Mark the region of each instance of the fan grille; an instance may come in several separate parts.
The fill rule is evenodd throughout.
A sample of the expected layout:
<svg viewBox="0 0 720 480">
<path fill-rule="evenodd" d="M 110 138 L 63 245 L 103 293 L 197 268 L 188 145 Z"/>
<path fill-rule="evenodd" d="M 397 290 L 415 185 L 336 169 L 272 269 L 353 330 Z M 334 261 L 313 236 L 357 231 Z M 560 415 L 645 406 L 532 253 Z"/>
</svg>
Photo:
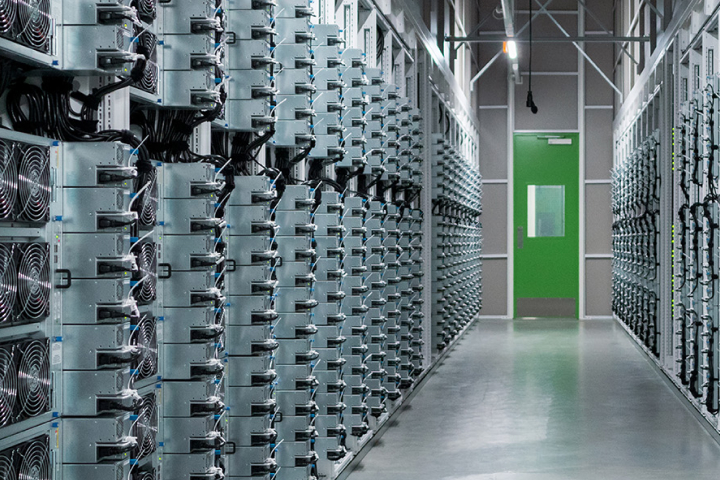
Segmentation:
<svg viewBox="0 0 720 480">
<path fill-rule="evenodd" d="M 22 458 L 18 471 L 18 480 L 50 480 L 51 476 L 50 469 L 50 457 L 49 446 L 46 438 L 45 440 L 36 440 L 28 443 L 25 449 L 20 454 Z"/>
<path fill-rule="evenodd" d="M 15 452 L 10 452 L 6 453 L 0 454 L 0 478 L 13 480 L 17 478 L 14 466 L 13 460 L 10 456 Z"/>
<path fill-rule="evenodd" d="M 37 319 L 48 315 L 51 287 L 49 279 L 49 254 L 47 244 L 32 243 L 24 247 L 21 254 L 18 271 L 18 312 L 20 317 L 30 319 Z"/>
<path fill-rule="evenodd" d="M 144 30 L 142 33 L 139 33 L 139 45 L 146 48 L 149 53 L 144 71 L 143 76 L 136 86 L 140 89 L 149 93 L 156 94 L 158 90 L 159 69 L 157 63 L 157 36 L 152 33 Z"/>
<path fill-rule="evenodd" d="M 139 321 L 136 344 L 140 347 L 142 351 L 136 367 L 139 379 L 149 378 L 157 373 L 158 358 L 157 337 L 157 327 L 155 318 L 151 316 L 146 315 Z"/>
<path fill-rule="evenodd" d="M 18 192 L 18 180 L 16 150 L 16 144 L 0 140 L 0 220 L 7 219 L 12 219 L 16 203 Z M 2 28 L 2 17 L 0 13 L 0 32 Z M 2 0 L 0 0 L 0 12 L 2 11 Z"/>
<path fill-rule="evenodd" d="M 16 21 L 17 15 L 17 0 L 0 0 L 0 34 L 6 34 L 10 33 Z"/>
<path fill-rule="evenodd" d="M 135 426 L 135 435 L 138 440 L 138 446 L 135 455 L 135 459 L 141 459 L 154 452 L 157 448 L 158 414 L 155 395 L 151 394 L 144 397 L 138 413 L 138 417 Z"/>
<path fill-rule="evenodd" d="M 157 8 L 155 0 L 135 0 L 133 3 L 136 8 L 137 8 L 140 19 L 148 23 L 152 23 L 157 17 Z"/>
<path fill-rule="evenodd" d="M 134 476 L 133 480 L 155 480 L 156 478 L 155 472 L 139 472 Z"/>
<path fill-rule="evenodd" d="M 28 417 L 36 416 L 48 411 L 50 404 L 50 371 L 47 340 L 32 340 L 22 350 L 21 356 L 18 367 L 18 380 L 19 406 L 23 415 Z"/>
<path fill-rule="evenodd" d="M 157 94 L 158 90 L 159 66 L 154 62 L 148 61 L 145 68 L 142 78 L 138 84 L 138 88 L 149 93 L 153 94 Z"/>
<path fill-rule="evenodd" d="M 18 172 L 19 193 L 18 218 L 34 222 L 47 222 L 49 218 L 49 208 L 51 193 L 50 183 L 49 148 L 37 146 L 29 146 L 22 151 Z"/>
<path fill-rule="evenodd" d="M 158 192 L 157 181 L 157 173 L 155 167 L 153 169 L 139 174 L 136 180 L 136 191 L 142 191 L 132 209 L 138 213 L 139 221 L 140 225 L 145 226 L 155 226 L 157 217 Z"/>
<path fill-rule="evenodd" d="M 50 0 L 17 0 L 18 9 L 17 22 L 17 39 L 22 43 L 34 49 L 44 52 L 49 52 L 50 48 L 50 43 L 51 31 L 53 23 L 50 14 Z"/>
<path fill-rule="evenodd" d="M 13 319 L 13 313 L 16 307 L 17 291 L 17 274 L 15 258 L 15 246 L 11 244 L 0 243 L 0 325 L 6 324 Z"/>
<path fill-rule="evenodd" d="M 4 348 L 0 348 L 0 426 L 5 426 L 11 422 L 16 405 L 17 395 L 17 372 L 11 346 Z M 2 462 L 0 458 L 0 472 L 2 472 Z M 9 478 L 1 476 L 0 478 Z"/>
<path fill-rule="evenodd" d="M 155 300 L 157 291 L 157 255 L 155 242 L 143 242 L 137 251 L 136 259 L 138 266 L 138 271 L 135 280 L 143 282 L 135 290 L 134 296 L 140 304 L 146 304 Z"/>
</svg>

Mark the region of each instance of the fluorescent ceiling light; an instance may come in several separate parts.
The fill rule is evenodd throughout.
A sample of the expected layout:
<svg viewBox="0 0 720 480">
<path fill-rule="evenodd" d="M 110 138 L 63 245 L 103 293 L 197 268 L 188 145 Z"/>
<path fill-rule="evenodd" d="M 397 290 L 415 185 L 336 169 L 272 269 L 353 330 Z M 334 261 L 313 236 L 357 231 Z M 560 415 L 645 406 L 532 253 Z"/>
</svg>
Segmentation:
<svg viewBox="0 0 720 480">
<path fill-rule="evenodd" d="M 517 49 L 516 42 L 514 41 L 507 41 L 507 52 L 510 59 L 516 59 L 517 57 Z"/>
</svg>

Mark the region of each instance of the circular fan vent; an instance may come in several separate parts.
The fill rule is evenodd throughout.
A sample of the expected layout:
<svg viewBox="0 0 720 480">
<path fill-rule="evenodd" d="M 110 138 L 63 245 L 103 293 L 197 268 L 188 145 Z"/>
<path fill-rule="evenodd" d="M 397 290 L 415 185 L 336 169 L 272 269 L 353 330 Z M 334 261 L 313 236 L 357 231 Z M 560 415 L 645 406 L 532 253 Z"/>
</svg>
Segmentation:
<svg viewBox="0 0 720 480">
<path fill-rule="evenodd" d="M 140 322 L 138 326 L 137 339 L 137 345 L 141 347 L 142 351 L 137 368 L 138 372 L 138 378 L 142 379 L 147 378 L 157 373 L 158 354 L 157 343 L 157 329 L 155 317 L 150 316 L 145 316 Z"/>
<path fill-rule="evenodd" d="M 20 41 L 35 49 L 43 51 L 49 51 L 52 22 L 50 15 L 50 0 L 20 0 L 18 3 L 19 37 Z"/>
<path fill-rule="evenodd" d="M 18 369 L 18 378 L 19 404 L 23 414 L 29 417 L 38 415 L 48 410 L 50 401 L 50 380 L 48 350 L 47 346 L 44 342 L 35 340 L 29 343 L 23 350 Z M 41 478 L 31 476 L 30 478 Z"/>
<path fill-rule="evenodd" d="M 148 61 L 144 70 L 142 78 L 138 84 L 138 88 L 149 93 L 156 94 L 158 89 L 158 83 L 159 69 L 156 63 Z"/>
<path fill-rule="evenodd" d="M 152 23 L 157 17 L 157 9 L 155 0 L 137 0 L 132 3 L 137 8 L 140 19 L 148 23 Z"/>
<path fill-rule="evenodd" d="M 132 209 L 138 213 L 140 224 L 144 226 L 152 226 L 156 224 L 158 199 L 157 178 L 157 173 L 155 167 L 152 170 L 140 173 L 137 178 L 135 184 L 136 192 L 142 190 L 140 197 L 136 201 Z"/>
<path fill-rule="evenodd" d="M 49 449 L 46 443 L 39 441 L 32 441 L 22 453 L 22 460 L 19 467 L 17 480 L 50 480 L 51 476 L 50 469 L 50 460 Z"/>
<path fill-rule="evenodd" d="M 139 46 L 143 47 L 148 50 L 148 55 L 147 60 L 155 60 L 157 57 L 156 49 L 157 47 L 157 36 L 151 32 L 146 31 L 139 32 L 139 36 L 138 40 Z"/>
<path fill-rule="evenodd" d="M 27 319 L 36 319 L 46 316 L 48 312 L 51 286 L 49 280 L 49 265 L 48 250 L 45 244 L 28 244 L 21 255 L 18 271 L 18 303 L 19 315 Z"/>
<path fill-rule="evenodd" d="M 139 37 L 139 45 L 148 51 L 147 63 L 143 72 L 143 76 L 140 81 L 136 86 L 143 90 L 153 94 L 157 93 L 159 70 L 158 72 L 157 59 L 157 37 L 152 33 L 144 30 Z"/>
<path fill-rule="evenodd" d="M 0 324 L 5 323 L 11 320 L 14 312 L 17 296 L 17 274 L 15 260 L 15 247 L 11 244 L 0 243 Z"/>
<path fill-rule="evenodd" d="M 143 77 L 140 81 L 139 87 L 149 93 L 157 93 L 159 69 L 156 62 L 148 62 L 143 73 Z"/>
<path fill-rule="evenodd" d="M 138 440 L 138 451 L 136 457 L 138 459 L 142 459 L 157 449 L 158 413 L 157 411 L 155 397 L 151 395 L 144 398 L 142 404 L 138 413 L 138 417 L 135 426 L 135 435 Z"/>
<path fill-rule="evenodd" d="M 17 0 L 0 0 L 0 34 L 6 34 L 10 32 L 17 16 Z"/>
<path fill-rule="evenodd" d="M 134 296 L 139 303 L 146 304 L 155 300 L 157 288 L 157 256 L 155 243 L 151 242 L 143 242 L 139 249 L 137 249 L 138 278 L 135 280 L 142 280 L 142 282 L 135 291 Z"/>
<path fill-rule="evenodd" d="M 4 348 L 0 348 L 0 427 L 6 425 L 11 421 L 17 398 L 17 373 L 13 356 L 11 352 Z M 0 474 L 2 471 L 2 461 L 0 456 Z M 11 477 L 4 477 L 0 475 L 0 478 L 13 478 Z"/>
<path fill-rule="evenodd" d="M 47 221 L 49 217 L 49 206 L 51 193 L 50 184 L 49 153 L 46 147 L 30 146 L 23 151 L 18 172 L 19 186 L 19 218 L 34 222 L 40 222 Z"/>
<path fill-rule="evenodd" d="M 153 472 L 139 472 L 134 478 L 134 480 L 155 480 L 156 478 L 155 473 Z"/>
<path fill-rule="evenodd" d="M 4 455 L 0 455 L 0 478 L 5 479 L 15 479 L 17 478 L 14 467 L 12 459 L 6 455 L 2 454 Z"/>
<path fill-rule="evenodd" d="M 14 210 L 18 192 L 18 182 L 17 167 L 15 155 L 15 146 L 0 139 L 0 219 L 11 219 Z M 2 14 L 0 13 L 0 32 L 2 30 Z M 3 0 L 0 0 L 0 12 L 2 11 L 2 5 Z"/>
</svg>

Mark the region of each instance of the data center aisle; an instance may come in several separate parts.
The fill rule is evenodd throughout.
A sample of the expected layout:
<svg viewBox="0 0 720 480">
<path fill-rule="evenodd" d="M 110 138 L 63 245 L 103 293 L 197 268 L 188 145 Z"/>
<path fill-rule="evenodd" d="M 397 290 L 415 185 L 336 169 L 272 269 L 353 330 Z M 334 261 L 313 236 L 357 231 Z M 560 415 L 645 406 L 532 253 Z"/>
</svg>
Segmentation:
<svg viewBox="0 0 720 480">
<path fill-rule="evenodd" d="M 720 447 L 689 412 L 616 323 L 610 320 L 524 320 L 520 321 L 492 320 L 476 324 L 450 353 L 410 404 L 393 420 L 398 425 L 388 430 L 353 473 L 348 480 L 433 480 L 686 479 L 716 479 L 720 468 Z"/>
</svg>

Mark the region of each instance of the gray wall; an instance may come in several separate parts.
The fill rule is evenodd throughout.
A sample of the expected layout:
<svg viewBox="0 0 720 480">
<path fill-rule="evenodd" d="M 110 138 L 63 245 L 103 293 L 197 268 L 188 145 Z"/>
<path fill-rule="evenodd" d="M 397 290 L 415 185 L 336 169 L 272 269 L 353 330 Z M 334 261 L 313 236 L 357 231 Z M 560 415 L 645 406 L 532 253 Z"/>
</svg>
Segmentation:
<svg viewBox="0 0 720 480">
<path fill-rule="evenodd" d="M 512 221 L 512 199 L 508 197 L 508 179 L 512 164 L 512 132 L 519 130 L 559 130 L 580 131 L 584 177 L 582 196 L 585 200 L 581 267 L 585 308 L 581 312 L 582 317 L 611 316 L 611 247 L 610 172 L 612 165 L 613 90 L 592 65 L 585 60 L 571 43 L 538 43 L 533 45 L 533 69 L 532 90 L 540 112 L 535 116 L 524 106 L 527 93 L 528 43 L 520 43 L 519 54 L 523 83 L 518 85 L 508 75 L 508 60 L 503 55 L 494 63 L 475 86 L 479 103 L 478 112 L 481 139 L 480 168 L 483 176 L 484 278 L 483 316 L 507 316 L 511 314 L 508 281 L 512 279 L 512 267 L 508 252 L 508 221 Z M 589 13 L 577 11 L 579 4 L 576 0 L 557 0 L 552 3 L 551 13 L 570 36 L 583 35 L 583 30 L 590 35 L 605 33 Z M 584 50 L 608 78 L 612 78 L 614 47 L 610 44 L 588 44 Z M 564 36 L 548 16 L 542 15 L 533 22 L 533 36 Z M 606 29 L 612 29 L 612 2 L 586 2 Z M 499 46 L 494 44 L 481 44 L 479 64 L 484 65 L 497 53 Z M 517 29 L 525 25 L 529 18 L 526 4 L 518 6 Z M 490 19 L 482 30 L 497 32 L 503 29 L 500 23 Z M 480 19 L 490 13 L 492 4 L 481 8 Z"/>
</svg>

